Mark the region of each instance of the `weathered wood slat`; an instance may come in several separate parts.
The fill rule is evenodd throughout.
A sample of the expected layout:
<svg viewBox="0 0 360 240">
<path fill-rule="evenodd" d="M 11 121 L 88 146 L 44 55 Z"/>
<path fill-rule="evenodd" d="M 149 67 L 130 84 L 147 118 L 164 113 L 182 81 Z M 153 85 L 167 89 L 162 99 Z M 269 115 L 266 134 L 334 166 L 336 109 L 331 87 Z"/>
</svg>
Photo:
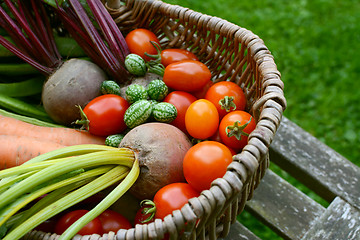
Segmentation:
<svg viewBox="0 0 360 240">
<path fill-rule="evenodd" d="M 235 222 L 235 223 L 231 225 L 231 228 L 229 233 L 226 238 L 223 239 L 225 240 L 260 240 L 260 239 L 244 226 L 239 222 Z M 218 239 L 221 240 L 221 239 L 222 238 Z"/>
<path fill-rule="evenodd" d="M 307 232 L 318 217 L 322 215 L 325 210 L 325 208 L 284 180 L 270 170 L 268 170 L 258 188 L 255 190 L 253 198 L 247 203 L 246 208 L 248 211 L 257 217 L 281 236 L 286 239 L 300 239 Z"/>
<path fill-rule="evenodd" d="M 301 182 L 328 201 L 331 202 L 336 196 L 340 196 L 352 205 L 360 209 L 360 168 L 353 164 L 335 151 L 305 131 L 294 123 L 284 117 L 270 148 L 270 159 Z"/>
<path fill-rule="evenodd" d="M 351 240 L 360 240 L 360 211 L 352 206 L 348 203 L 343 200 L 338 196 L 329 206 L 326 211 L 313 226 L 305 235 L 301 240 L 321 240 L 328 239 Z"/>
</svg>

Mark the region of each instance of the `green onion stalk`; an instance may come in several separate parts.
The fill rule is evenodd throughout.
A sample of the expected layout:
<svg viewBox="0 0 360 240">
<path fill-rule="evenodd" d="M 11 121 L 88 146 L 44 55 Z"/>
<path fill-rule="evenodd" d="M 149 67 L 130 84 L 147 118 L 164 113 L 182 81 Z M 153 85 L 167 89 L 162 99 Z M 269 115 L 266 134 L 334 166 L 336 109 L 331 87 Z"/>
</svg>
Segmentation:
<svg viewBox="0 0 360 240">
<path fill-rule="evenodd" d="M 115 148 L 106 146 L 90 144 L 84 144 L 55 150 L 38 156 L 19 166 L 0 171 L 0 238 L 4 240 L 19 239 L 48 219 L 93 195 L 111 186 L 113 190 L 105 196 L 95 207 L 69 227 L 59 238 L 61 240 L 72 239 L 78 231 L 118 200 L 133 184 L 139 176 L 139 165 L 134 152 L 127 148 Z"/>
</svg>

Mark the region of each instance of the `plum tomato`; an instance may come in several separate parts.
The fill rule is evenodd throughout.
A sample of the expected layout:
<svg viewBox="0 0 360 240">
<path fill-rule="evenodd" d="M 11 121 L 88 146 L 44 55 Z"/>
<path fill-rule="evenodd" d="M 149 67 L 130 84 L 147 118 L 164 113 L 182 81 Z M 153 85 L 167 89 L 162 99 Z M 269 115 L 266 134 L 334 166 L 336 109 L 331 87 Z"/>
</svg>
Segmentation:
<svg viewBox="0 0 360 240">
<path fill-rule="evenodd" d="M 208 138 L 212 136 L 217 131 L 219 123 L 219 118 L 217 110 L 213 103 L 205 99 L 198 99 L 189 106 L 186 112 L 185 117 L 185 124 L 187 132 L 193 137 L 197 139 L 201 139 L 203 140 Z"/>
<path fill-rule="evenodd" d="M 189 92 L 193 91 L 197 91 L 204 87 L 208 82 L 211 78 L 211 73 L 207 66 L 200 61 L 190 60 L 184 60 L 172 63 L 167 66 L 164 71 L 163 80 L 168 87 L 174 90 L 184 91 Z"/>
<path fill-rule="evenodd" d="M 160 45 L 159 39 L 157 37 L 153 32 L 147 29 L 142 28 L 138 28 L 131 31 L 126 35 L 125 40 L 131 53 L 137 54 L 147 61 L 151 60 L 152 58 L 145 55 L 145 53 L 152 55 L 156 55 L 157 53 L 157 49 L 152 45 L 151 41 L 152 41 Z"/>
<path fill-rule="evenodd" d="M 206 94 L 206 93 L 210 87 L 215 83 L 210 79 L 204 86 L 204 87 L 199 90 L 195 91 L 191 91 L 190 93 L 198 99 L 204 99 Z"/>
<path fill-rule="evenodd" d="M 236 151 L 238 151 L 245 147 L 248 141 L 248 135 L 256 128 L 256 123 L 254 119 L 248 112 L 238 110 L 229 113 L 224 116 L 219 125 L 219 132 L 221 139 L 223 143 Z"/>
<path fill-rule="evenodd" d="M 189 149 L 184 158 L 183 163 L 183 169 L 185 178 L 188 183 L 196 190 L 200 192 L 204 190 L 209 189 L 213 180 L 223 177 L 226 172 L 228 166 L 232 161 L 232 157 L 233 155 L 229 148 L 223 144 L 215 141 L 204 141 L 195 145 Z"/>
<path fill-rule="evenodd" d="M 155 203 L 156 209 L 155 218 L 163 219 L 166 216 L 176 210 L 180 209 L 187 203 L 189 199 L 200 196 L 199 192 L 198 192 L 187 183 L 180 182 L 178 183 L 173 183 L 165 186 L 158 190 L 154 197 L 153 202 Z"/>
<path fill-rule="evenodd" d="M 236 110 L 245 110 L 246 104 L 246 98 L 244 93 L 240 86 L 233 82 L 225 81 L 221 81 L 223 82 L 218 82 L 211 86 L 206 93 L 205 98 L 212 102 L 218 110 L 220 119 L 222 119 L 228 112 Z"/>
<path fill-rule="evenodd" d="M 132 226 L 128 219 L 119 213 L 109 209 L 108 209 L 101 213 L 98 217 L 101 222 L 104 234 L 105 233 L 107 233 L 111 231 L 116 233 L 119 229 L 128 229 L 132 228 Z"/>
<path fill-rule="evenodd" d="M 172 125 L 177 127 L 185 133 L 187 133 L 185 123 L 185 115 L 188 108 L 193 102 L 197 100 L 194 96 L 187 92 L 181 91 L 173 91 L 167 95 L 163 101 L 166 102 L 173 104 L 177 110 L 177 115 L 176 119 L 169 123 Z"/>
<path fill-rule="evenodd" d="M 59 235 L 60 235 L 75 222 L 89 211 L 84 209 L 81 209 L 77 210 L 71 211 L 62 216 L 57 222 L 55 226 L 55 233 Z M 94 218 L 94 219 L 82 228 L 78 233 L 78 234 L 82 235 L 86 235 L 97 234 L 101 235 L 103 234 L 103 230 L 101 222 L 99 218 Z"/>
<path fill-rule="evenodd" d="M 171 48 L 169 49 L 165 49 L 161 51 L 161 64 L 165 67 L 172 63 L 177 62 L 183 60 L 194 60 L 198 61 L 198 60 L 197 56 L 193 53 L 185 49 L 179 49 Z"/>
<path fill-rule="evenodd" d="M 99 136 L 106 136 L 115 134 L 120 133 L 126 129 L 127 127 L 124 121 L 124 115 L 129 106 L 129 104 L 125 99 L 120 96 L 113 94 L 106 94 L 95 98 L 88 103 L 83 110 L 86 117 L 81 121 L 85 121 L 86 128 L 88 129 L 91 134 Z"/>
</svg>

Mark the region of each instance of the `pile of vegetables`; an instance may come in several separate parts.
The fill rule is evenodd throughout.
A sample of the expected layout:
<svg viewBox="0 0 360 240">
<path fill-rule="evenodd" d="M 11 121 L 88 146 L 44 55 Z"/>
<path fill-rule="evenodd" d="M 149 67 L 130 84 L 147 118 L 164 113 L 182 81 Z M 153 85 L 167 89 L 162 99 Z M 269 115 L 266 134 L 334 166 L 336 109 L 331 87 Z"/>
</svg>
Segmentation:
<svg viewBox="0 0 360 240">
<path fill-rule="evenodd" d="M 246 111 L 247 101 L 243 89 L 233 82 L 226 81 L 216 82 L 207 66 L 199 60 L 196 54 L 186 49 L 161 49 L 161 43 L 155 34 L 146 28 L 135 29 L 123 36 L 100 1 L 86 1 L 70 0 L 66 3 L 47 0 L 15 1 L 5 0 L 0 7 L 0 42 L 6 49 L 0 48 L 0 58 L 13 59 L 15 55 L 33 67 L 30 74 L 18 72 L 19 80 L 9 77 L 7 82 L 0 82 L 0 127 L 2 144 L 0 151 L 0 200 L 0 235 L 3 239 L 18 239 L 33 229 L 60 234 L 60 239 L 70 239 L 75 235 L 101 234 L 150 222 L 157 218 L 162 219 L 173 211 L 179 209 L 193 197 L 198 197 L 203 190 L 209 189 L 214 180 L 223 176 L 232 160 L 233 155 L 241 151 L 247 143 L 247 138 L 256 125 L 255 119 Z M 58 38 L 52 18 L 56 19 L 65 35 Z M 130 212 L 115 207 L 126 195 L 131 198 L 123 203 Z M 69 52 L 58 39 L 70 39 Z M 72 50 L 77 48 L 75 58 L 64 61 Z M 14 67 L 28 64 L 15 62 Z M 7 74 L 2 69 L 0 65 L 0 74 Z"/>
</svg>

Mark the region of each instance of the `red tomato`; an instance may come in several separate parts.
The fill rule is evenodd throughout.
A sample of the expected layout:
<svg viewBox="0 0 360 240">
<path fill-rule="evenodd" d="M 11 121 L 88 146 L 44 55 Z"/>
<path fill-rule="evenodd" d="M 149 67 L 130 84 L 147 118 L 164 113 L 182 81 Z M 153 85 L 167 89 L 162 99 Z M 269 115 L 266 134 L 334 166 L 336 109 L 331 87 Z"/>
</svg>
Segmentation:
<svg viewBox="0 0 360 240">
<path fill-rule="evenodd" d="M 205 98 L 206 93 L 210 87 L 214 84 L 213 81 L 209 80 L 204 86 L 204 87 L 197 91 L 195 91 L 189 92 L 193 95 L 198 99 L 202 99 Z"/>
<path fill-rule="evenodd" d="M 155 218 L 158 218 L 162 219 L 169 214 L 170 214 L 175 210 L 181 209 L 188 201 L 190 199 L 194 197 L 198 197 L 199 193 L 195 190 L 187 183 L 173 183 L 168 185 L 167 185 L 160 189 L 155 195 L 153 200 L 156 206 L 156 211 Z"/>
<path fill-rule="evenodd" d="M 167 95 L 163 101 L 166 102 L 173 104 L 176 108 L 177 110 L 177 115 L 176 119 L 171 122 L 169 123 L 177 127 L 185 133 L 187 133 L 185 123 L 185 115 L 188 108 L 191 104 L 192 103 L 198 99 L 189 93 L 182 91 L 173 91 Z"/>
<path fill-rule="evenodd" d="M 185 123 L 187 132 L 193 137 L 199 139 L 206 139 L 212 136 L 217 130 L 219 123 L 219 118 L 217 110 L 215 106 L 209 101 L 205 99 L 199 99 L 192 103 L 188 108 L 185 115 Z"/>
<path fill-rule="evenodd" d="M 211 73 L 207 66 L 199 61 L 191 60 L 184 60 L 172 63 L 166 67 L 164 73 L 163 80 L 169 88 L 176 90 L 185 91 L 190 92 L 199 90 L 205 86 L 211 78 Z"/>
<path fill-rule="evenodd" d="M 219 131 L 222 142 L 226 145 L 232 148 L 236 151 L 240 150 L 247 144 L 248 138 L 247 136 L 255 129 L 256 125 L 254 118 L 248 113 L 244 111 L 235 111 L 231 112 L 224 116 L 220 123 L 219 127 Z"/>
<path fill-rule="evenodd" d="M 194 60 L 198 61 L 198 60 L 197 56 L 193 53 L 185 49 L 175 49 L 171 48 L 173 49 L 165 49 L 161 51 L 161 62 L 164 67 L 168 66 L 169 64 L 183 60 Z"/>
<path fill-rule="evenodd" d="M 147 200 L 142 202 L 141 206 L 137 212 L 135 216 L 134 223 L 134 225 L 139 224 L 145 224 L 150 223 L 155 221 L 155 218 L 154 218 L 156 210 L 156 207 L 154 202 Z"/>
<path fill-rule="evenodd" d="M 55 226 L 58 220 L 57 221 L 58 217 L 56 216 L 55 216 L 51 218 L 47 220 L 46 220 L 39 225 L 35 227 L 35 230 L 45 232 L 55 232 Z"/>
<path fill-rule="evenodd" d="M 222 141 L 220 135 L 219 130 L 217 130 L 214 135 L 213 135 L 207 140 L 216 141 L 222 143 Z M 236 154 L 236 151 L 233 149 L 227 146 L 231 152 L 233 156 L 234 155 Z"/>
<path fill-rule="evenodd" d="M 106 94 L 95 98 L 86 105 L 83 111 L 89 121 L 88 126 L 89 132 L 94 135 L 101 136 L 106 136 L 114 134 L 120 133 L 126 129 L 127 127 L 124 121 L 124 116 L 125 112 L 129 106 L 129 103 L 125 99 L 120 96 L 113 94 Z"/>
<path fill-rule="evenodd" d="M 55 226 L 55 233 L 60 235 L 69 227 L 80 218 L 88 212 L 88 210 L 75 210 L 70 212 L 69 212 L 62 216 L 58 221 Z M 103 234 L 103 230 L 101 222 L 99 218 L 94 218 L 94 219 L 82 228 L 78 233 L 78 234 L 83 235 L 100 234 L 99 235 Z"/>
<path fill-rule="evenodd" d="M 98 217 L 101 222 L 104 234 L 105 233 L 107 233 L 111 231 L 116 233 L 119 229 L 128 229 L 132 228 L 132 226 L 130 222 L 124 216 L 119 213 L 109 209 L 108 209 L 101 213 Z"/>
<path fill-rule="evenodd" d="M 197 144 L 190 148 L 186 154 L 183 161 L 183 169 L 185 178 L 188 183 L 196 190 L 200 192 L 204 190 L 209 189 L 213 180 L 223 177 L 226 172 L 228 166 L 232 161 L 232 154 L 228 147 L 221 143 L 214 141 L 205 141 Z"/>
<path fill-rule="evenodd" d="M 240 86 L 233 82 L 224 81 L 213 84 L 208 90 L 204 98 L 212 102 L 218 110 L 220 119 L 228 113 L 228 112 L 236 110 L 244 110 L 246 106 L 246 98 L 244 93 Z M 231 96 L 232 100 L 225 101 Z"/>
<path fill-rule="evenodd" d="M 150 60 L 153 59 L 145 55 L 145 53 L 152 54 L 150 55 L 155 55 L 158 53 L 156 48 L 151 44 L 151 41 L 158 43 L 160 45 L 159 39 L 157 37 L 154 33 L 149 30 L 141 28 L 133 30 L 126 35 L 125 40 L 131 53 L 134 53 L 140 56 L 146 60 Z"/>
</svg>

